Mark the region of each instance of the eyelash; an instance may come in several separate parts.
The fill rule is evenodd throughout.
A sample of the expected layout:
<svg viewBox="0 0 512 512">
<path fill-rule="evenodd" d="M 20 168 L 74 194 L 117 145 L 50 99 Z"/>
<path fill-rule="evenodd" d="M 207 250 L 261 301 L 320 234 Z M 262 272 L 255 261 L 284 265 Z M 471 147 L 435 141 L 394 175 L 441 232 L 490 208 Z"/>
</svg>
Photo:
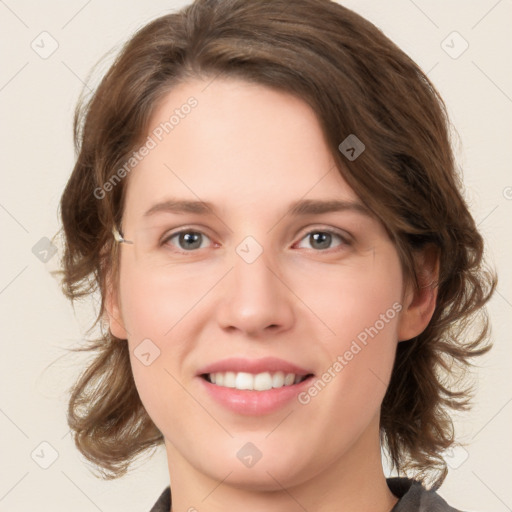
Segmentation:
<svg viewBox="0 0 512 512">
<path fill-rule="evenodd" d="M 307 232 L 300 238 L 299 242 L 312 234 L 319 233 L 332 235 L 339 238 L 341 240 L 341 244 L 335 248 L 327 249 L 307 249 L 318 253 L 326 253 L 337 252 L 336 249 L 340 250 L 344 246 L 350 246 L 351 244 L 347 237 L 334 230 L 327 228 L 318 229 L 318 228 Z M 168 245 L 168 243 L 171 239 L 184 233 L 189 233 L 200 234 L 210 239 L 205 233 L 199 230 L 191 228 L 183 228 L 183 229 L 165 236 L 160 243 L 161 246 Z M 192 254 L 199 251 L 201 249 L 195 249 L 187 251 L 178 249 L 177 247 L 173 245 L 173 250 L 179 254 Z"/>
</svg>

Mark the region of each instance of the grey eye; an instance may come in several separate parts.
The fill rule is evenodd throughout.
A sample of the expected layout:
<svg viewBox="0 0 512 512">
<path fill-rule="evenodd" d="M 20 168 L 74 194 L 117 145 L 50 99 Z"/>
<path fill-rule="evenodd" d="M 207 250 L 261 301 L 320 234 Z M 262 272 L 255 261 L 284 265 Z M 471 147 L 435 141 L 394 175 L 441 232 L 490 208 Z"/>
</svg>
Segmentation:
<svg viewBox="0 0 512 512">
<path fill-rule="evenodd" d="M 301 241 L 304 240 L 308 240 L 310 244 L 313 249 L 322 250 L 329 249 L 334 239 L 338 239 L 342 242 L 337 245 L 342 245 L 346 242 L 341 235 L 327 230 L 314 230 L 316 231 L 311 231 L 304 236 Z"/>
<path fill-rule="evenodd" d="M 172 242 L 172 245 L 176 246 L 180 249 L 186 251 L 191 251 L 202 248 L 202 243 L 205 238 L 209 240 L 207 236 L 200 232 L 188 230 L 175 233 L 167 238 L 164 242 L 165 243 L 169 242 L 177 237 L 177 244 Z"/>
</svg>

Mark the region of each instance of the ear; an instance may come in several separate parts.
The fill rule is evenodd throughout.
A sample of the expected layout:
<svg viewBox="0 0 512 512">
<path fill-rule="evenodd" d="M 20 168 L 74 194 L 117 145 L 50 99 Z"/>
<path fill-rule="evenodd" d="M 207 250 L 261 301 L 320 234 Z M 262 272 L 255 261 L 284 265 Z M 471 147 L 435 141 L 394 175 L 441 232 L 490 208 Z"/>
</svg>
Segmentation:
<svg viewBox="0 0 512 512">
<path fill-rule="evenodd" d="M 108 320 L 110 331 L 114 336 L 120 339 L 127 339 L 128 334 L 123 321 L 121 311 L 121 307 L 118 290 L 114 282 L 110 273 L 109 273 L 106 279 L 105 294 L 105 300 L 104 305 L 105 309 L 104 314 Z"/>
<path fill-rule="evenodd" d="M 417 336 L 423 332 L 430 321 L 435 310 L 437 297 L 439 273 L 439 253 L 436 247 L 431 246 L 422 250 L 415 255 L 415 260 L 417 272 L 419 288 L 415 290 L 414 283 L 408 283 L 404 292 L 402 301 L 403 307 L 400 318 L 398 328 L 398 341 L 403 341 L 411 339 Z"/>
</svg>

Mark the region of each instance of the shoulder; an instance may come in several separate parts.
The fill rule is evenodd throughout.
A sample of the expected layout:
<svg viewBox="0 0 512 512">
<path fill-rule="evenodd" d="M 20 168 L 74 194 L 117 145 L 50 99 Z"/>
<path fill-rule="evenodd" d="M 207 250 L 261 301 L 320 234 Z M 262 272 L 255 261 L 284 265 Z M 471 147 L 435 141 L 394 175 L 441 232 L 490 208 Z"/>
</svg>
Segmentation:
<svg viewBox="0 0 512 512">
<path fill-rule="evenodd" d="M 434 489 L 428 490 L 424 488 L 421 482 L 412 479 L 400 477 L 387 478 L 388 486 L 393 494 L 399 498 L 399 500 L 390 512 L 462 512 L 450 506 Z"/>
<path fill-rule="evenodd" d="M 387 478 L 388 486 L 393 494 L 400 499 L 393 508 L 391 512 L 462 512 L 448 505 L 446 501 L 433 490 L 426 490 L 420 482 L 410 479 L 401 477 Z M 163 490 L 163 491 L 149 512 L 169 512 L 171 505 L 170 485 Z"/>
<path fill-rule="evenodd" d="M 169 512 L 171 507 L 171 500 L 170 485 L 163 490 L 160 496 L 151 509 L 150 512 Z"/>
</svg>

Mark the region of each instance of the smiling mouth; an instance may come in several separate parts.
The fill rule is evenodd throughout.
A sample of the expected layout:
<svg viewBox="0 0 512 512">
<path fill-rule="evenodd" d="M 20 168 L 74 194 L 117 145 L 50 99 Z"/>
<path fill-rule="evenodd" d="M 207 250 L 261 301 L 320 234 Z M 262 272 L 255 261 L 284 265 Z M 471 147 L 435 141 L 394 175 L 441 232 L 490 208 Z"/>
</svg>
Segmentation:
<svg viewBox="0 0 512 512">
<path fill-rule="evenodd" d="M 221 372 L 201 374 L 200 377 L 213 385 L 241 390 L 262 391 L 296 385 L 313 376 L 313 374 L 299 375 L 292 373 L 285 373 L 281 371 L 273 372 L 264 372 L 255 374 L 244 372 Z"/>
</svg>

